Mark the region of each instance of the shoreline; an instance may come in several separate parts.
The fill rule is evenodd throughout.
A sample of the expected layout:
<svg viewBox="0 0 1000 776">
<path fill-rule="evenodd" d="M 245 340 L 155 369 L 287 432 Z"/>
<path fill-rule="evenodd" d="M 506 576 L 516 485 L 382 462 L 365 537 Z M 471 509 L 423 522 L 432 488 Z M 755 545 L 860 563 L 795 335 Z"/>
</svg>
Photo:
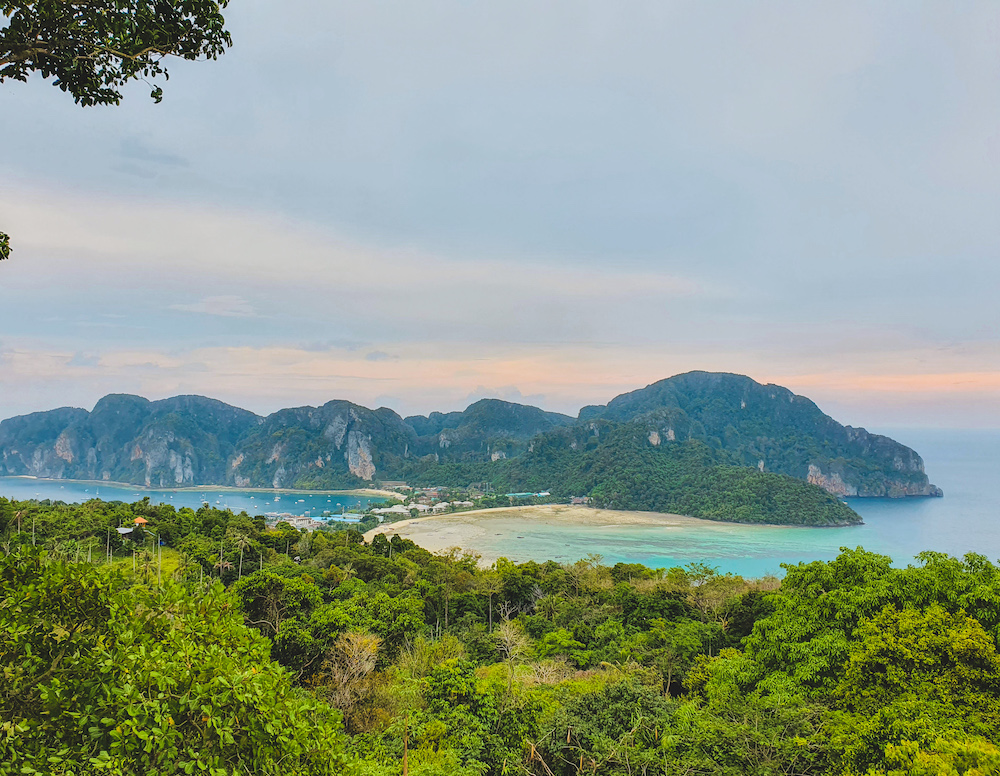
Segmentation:
<svg viewBox="0 0 1000 776">
<path fill-rule="evenodd" d="M 154 488 L 136 484 L 105 480 L 91 480 L 43 478 L 30 475 L 8 475 L 0 479 L 12 479 L 61 484 L 66 483 L 113 487 L 138 491 L 179 493 L 218 492 L 270 493 L 304 495 L 347 495 L 388 497 L 399 497 L 400 493 L 379 489 L 359 489 L 324 490 L 310 489 L 244 487 L 217 485 Z"/>
<path fill-rule="evenodd" d="M 491 520 L 508 521 L 525 521 L 525 528 L 529 528 L 532 522 L 555 526 L 589 526 L 593 527 L 656 526 L 672 530 L 696 527 L 724 527 L 734 525 L 680 515 L 664 513 L 599 509 L 592 507 L 550 504 L 512 507 L 499 507 L 414 518 L 377 526 L 364 534 L 365 541 L 370 542 L 376 535 L 401 535 L 433 553 L 443 552 L 456 547 L 480 556 L 479 564 L 486 567 L 500 557 L 509 556 L 511 547 L 501 551 L 495 544 L 494 535 L 486 536 Z"/>
<path fill-rule="evenodd" d="M 364 534 L 365 541 L 371 542 L 376 535 L 398 535 L 433 553 L 447 552 L 454 548 L 479 556 L 478 565 L 487 567 L 500 557 L 507 557 L 518 562 L 528 559 L 516 541 L 533 533 L 533 527 L 539 528 L 543 534 L 551 534 L 553 530 L 571 535 L 575 529 L 655 528 L 663 531 L 660 538 L 665 539 L 673 532 L 707 534 L 723 536 L 745 531 L 762 538 L 770 532 L 785 532 L 793 530 L 802 537 L 812 533 L 809 529 L 821 526 L 751 524 L 719 521 L 667 513 L 601 509 L 585 506 L 549 504 L 472 510 L 412 518 L 377 526 Z M 837 527 L 844 528 L 860 527 L 859 523 Z M 592 551 L 601 552 L 599 539 Z"/>
<path fill-rule="evenodd" d="M 379 533 L 391 532 L 394 527 L 406 527 L 435 520 L 459 519 L 476 515 L 497 515 L 501 513 L 534 512 L 551 512 L 553 517 L 559 517 L 566 511 L 573 510 L 578 521 L 594 524 L 613 525 L 677 525 L 683 524 L 705 526 L 709 525 L 793 529 L 835 529 L 865 526 L 865 522 L 818 525 L 768 523 L 749 523 L 702 518 L 678 514 L 636 510 L 625 510 L 607 509 L 589 506 L 560 504 L 540 504 L 533 505 L 473 509 L 441 514 L 424 515 L 380 525 L 364 534 L 366 542 Z M 617 520 L 601 520 L 601 514 L 614 515 L 625 518 Z"/>
</svg>

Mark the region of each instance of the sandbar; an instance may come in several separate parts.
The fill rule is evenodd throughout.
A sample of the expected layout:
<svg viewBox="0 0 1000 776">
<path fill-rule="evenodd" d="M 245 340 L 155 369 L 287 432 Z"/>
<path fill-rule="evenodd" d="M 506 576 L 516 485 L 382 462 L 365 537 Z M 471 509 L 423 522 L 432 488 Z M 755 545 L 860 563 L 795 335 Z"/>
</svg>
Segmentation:
<svg viewBox="0 0 1000 776">
<path fill-rule="evenodd" d="M 502 523 L 509 525 L 512 520 L 527 527 L 538 524 L 569 529 L 579 526 L 608 527 L 627 525 L 646 525 L 674 528 L 705 526 L 708 521 L 680 515 L 651 512 L 625 511 L 566 505 L 539 505 L 475 510 L 409 519 L 376 527 L 365 534 L 366 542 L 379 534 L 397 534 L 432 552 L 441 552 L 455 547 L 481 555 L 481 565 L 489 566 L 498 558 L 507 555 L 510 548 L 497 546 L 495 527 Z"/>
</svg>

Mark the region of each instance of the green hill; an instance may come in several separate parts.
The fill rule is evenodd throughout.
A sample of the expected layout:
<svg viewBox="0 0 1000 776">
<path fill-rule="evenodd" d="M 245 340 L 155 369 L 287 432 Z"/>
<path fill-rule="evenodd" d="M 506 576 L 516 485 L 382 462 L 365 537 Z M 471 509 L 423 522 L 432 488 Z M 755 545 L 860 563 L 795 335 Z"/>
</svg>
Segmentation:
<svg viewBox="0 0 1000 776">
<path fill-rule="evenodd" d="M 735 465 L 730 455 L 694 439 L 652 445 L 642 424 L 594 421 L 536 436 L 529 451 L 516 459 L 477 464 L 430 464 L 426 461 L 412 464 L 402 472 L 415 484 L 463 486 L 470 482 L 489 482 L 500 492 L 550 492 L 556 497 L 589 494 L 597 507 L 664 512 L 729 522 L 828 526 L 858 524 L 862 519 L 844 503 L 819 487 L 788 476 Z"/>
<path fill-rule="evenodd" d="M 691 372 L 653 383 L 645 388 L 616 397 L 608 405 L 584 407 L 580 414 L 580 420 L 600 418 L 621 422 L 636 421 L 645 424 L 652 439 L 669 440 L 697 439 L 729 453 L 736 463 L 813 482 L 840 496 L 941 496 L 941 490 L 929 483 L 921 457 L 914 451 L 890 438 L 841 424 L 822 412 L 812 401 L 777 385 L 762 385 L 745 376 L 722 373 Z"/>
<path fill-rule="evenodd" d="M 345 401 L 281 410 L 265 418 L 206 397 L 185 396 L 152 402 L 138 396 L 110 395 L 99 401 L 92 411 L 66 408 L 8 419 L 0 423 L 0 474 L 118 481 L 153 487 L 224 485 L 243 487 L 334 489 L 402 479 L 416 484 L 465 486 L 482 481 L 510 491 L 548 490 L 560 496 L 588 495 L 601 505 L 675 512 L 721 520 L 825 525 L 857 522 L 858 517 L 834 496 L 911 496 L 942 495 L 928 480 L 919 454 L 892 439 L 838 423 L 809 400 L 778 386 L 761 384 L 741 375 L 692 371 L 617 397 L 606 405 L 583 407 L 579 419 L 497 399 L 480 400 L 462 411 L 403 418 L 387 407 L 373 410 Z"/>
</svg>

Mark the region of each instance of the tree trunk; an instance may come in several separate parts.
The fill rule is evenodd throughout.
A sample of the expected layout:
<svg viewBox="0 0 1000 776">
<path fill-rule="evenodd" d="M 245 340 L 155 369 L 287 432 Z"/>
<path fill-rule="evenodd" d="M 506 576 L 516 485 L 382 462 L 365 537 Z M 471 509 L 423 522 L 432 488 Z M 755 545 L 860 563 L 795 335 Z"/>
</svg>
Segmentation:
<svg viewBox="0 0 1000 776">
<path fill-rule="evenodd" d="M 404 748 L 402 766 L 402 776 L 409 776 L 408 771 L 408 723 L 404 733 Z"/>
</svg>

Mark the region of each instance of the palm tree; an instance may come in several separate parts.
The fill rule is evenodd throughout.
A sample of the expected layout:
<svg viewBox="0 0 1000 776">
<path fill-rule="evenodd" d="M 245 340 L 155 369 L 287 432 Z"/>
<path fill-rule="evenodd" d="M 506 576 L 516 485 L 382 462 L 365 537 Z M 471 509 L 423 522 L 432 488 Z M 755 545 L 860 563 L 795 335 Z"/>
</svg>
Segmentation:
<svg viewBox="0 0 1000 776">
<path fill-rule="evenodd" d="M 184 580 L 189 576 L 189 572 L 196 566 L 202 565 L 189 553 L 183 551 L 180 555 L 178 566 L 174 573 L 174 578 L 178 580 Z"/>
<path fill-rule="evenodd" d="M 503 580 L 501 576 L 495 572 L 488 572 L 481 575 L 478 580 L 480 590 L 488 595 L 489 625 L 489 632 L 492 632 L 493 628 L 492 623 L 493 616 L 492 597 L 503 591 Z"/>
<path fill-rule="evenodd" d="M 240 553 L 238 579 L 241 579 L 243 558 L 245 550 L 252 546 L 250 537 L 243 533 L 237 533 L 232 537 L 234 542 Z"/>
<path fill-rule="evenodd" d="M 536 610 L 541 616 L 550 621 L 554 619 L 559 610 L 559 600 L 557 596 L 549 595 L 540 599 L 536 606 Z"/>
</svg>

